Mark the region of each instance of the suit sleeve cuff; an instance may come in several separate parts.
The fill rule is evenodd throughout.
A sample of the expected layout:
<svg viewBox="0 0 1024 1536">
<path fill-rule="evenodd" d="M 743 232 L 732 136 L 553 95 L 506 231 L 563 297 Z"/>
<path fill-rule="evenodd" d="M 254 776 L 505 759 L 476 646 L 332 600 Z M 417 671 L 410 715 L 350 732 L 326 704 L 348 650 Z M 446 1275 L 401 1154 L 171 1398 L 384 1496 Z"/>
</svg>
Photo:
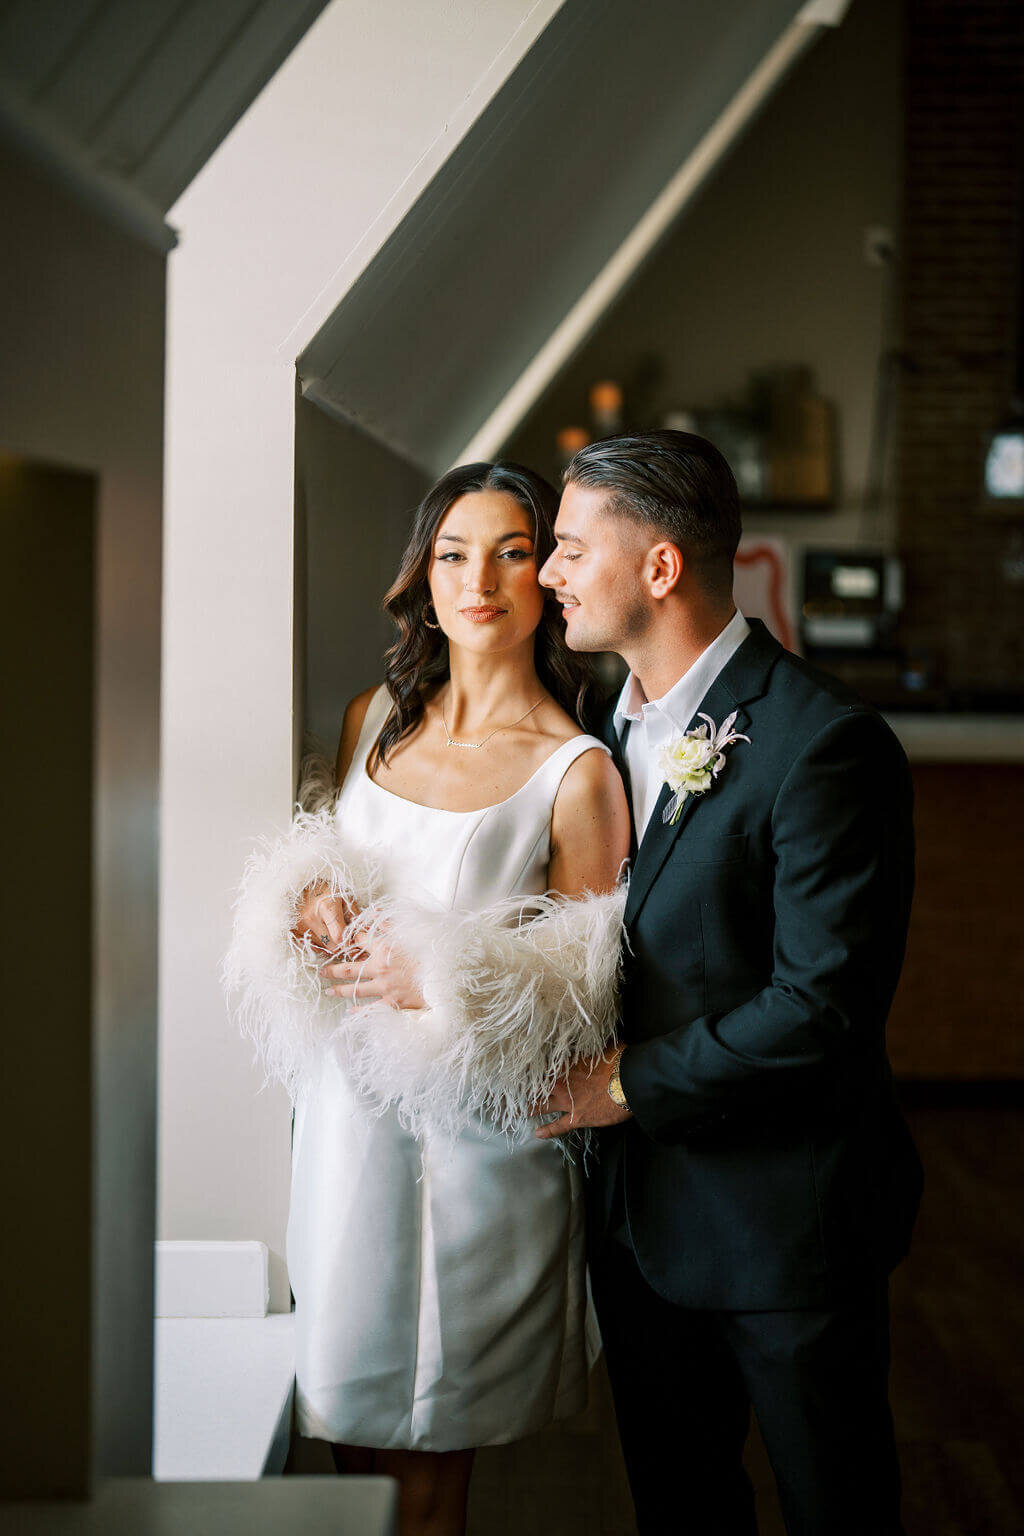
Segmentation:
<svg viewBox="0 0 1024 1536">
<path fill-rule="evenodd" d="M 710 1129 L 719 1127 L 729 1118 L 727 1114 L 701 1106 L 697 1108 L 684 1092 L 672 1093 L 660 1077 L 656 1063 L 662 1052 L 663 1040 L 656 1040 L 627 1044 L 619 1061 L 620 1081 L 630 1111 L 641 1132 L 651 1140 L 667 1143 L 677 1143 L 686 1139 L 692 1134 L 698 1137 Z"/>
</svg>

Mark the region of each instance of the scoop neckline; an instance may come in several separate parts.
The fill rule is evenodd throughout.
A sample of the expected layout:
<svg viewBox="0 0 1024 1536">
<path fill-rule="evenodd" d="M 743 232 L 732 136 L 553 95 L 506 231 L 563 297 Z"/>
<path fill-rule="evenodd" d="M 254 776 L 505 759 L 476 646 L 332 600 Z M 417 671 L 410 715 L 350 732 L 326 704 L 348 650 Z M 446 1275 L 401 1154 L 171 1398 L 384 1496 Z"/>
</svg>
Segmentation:
<svg viewBox="0 0 1024 1536">
<path fill-rule="evenodd" d="M 432 811 L 447 816 L 474 816 L 509 804 L 525 791 L 558 754 L 567 747 L 581 740 L 587 740 L 604 751 L 608 750 L 599 740 L 586 733 L 579 734 L 563 742 L 543 760 L 525 782 L 510 795 L 499 801 L 474 809 L 461 811 L 427 805 L 409 799 L 385 788 L 373 780 L 366 766 L 373 747 L 362 755 L 361 766 L 362 775 L 372 787 L 390 798 L 413 808 Z"/>
</svg>

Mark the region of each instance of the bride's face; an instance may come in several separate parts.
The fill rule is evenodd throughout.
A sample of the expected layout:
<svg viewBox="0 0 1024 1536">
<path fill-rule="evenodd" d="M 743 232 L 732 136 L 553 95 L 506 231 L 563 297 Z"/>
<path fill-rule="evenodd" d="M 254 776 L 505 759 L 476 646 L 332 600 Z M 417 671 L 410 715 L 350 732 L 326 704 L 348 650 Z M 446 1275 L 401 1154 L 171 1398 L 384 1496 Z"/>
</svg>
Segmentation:
<svg viewBox="0 0 1024 1536">
<path fill-rule="evenodd" d="M 544 593 L 538 581 L 531 517 L 511 495 L 494 489 L 467 493 L 453 503 L 435 533 L 427 577 L 439 624 L 452 643 L 477 652 L 504 650 L 522 643 L 534 634 L 543 613 Z"/>
</svg>

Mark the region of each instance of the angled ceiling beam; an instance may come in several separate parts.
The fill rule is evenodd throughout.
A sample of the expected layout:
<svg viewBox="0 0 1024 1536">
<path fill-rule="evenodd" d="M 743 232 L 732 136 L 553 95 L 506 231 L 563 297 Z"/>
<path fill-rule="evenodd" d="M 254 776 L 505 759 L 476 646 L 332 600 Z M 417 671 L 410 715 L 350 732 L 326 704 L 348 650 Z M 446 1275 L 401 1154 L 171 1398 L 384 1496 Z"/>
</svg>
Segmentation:
<svg viewBox="0 0 1024 1536">
<path fill-rule="evenodd" d="M 808 0 L 633 229 L 594 279 L 483 424 L 455 458 L 453 464 L 493 459 L 565 364 L 590 335 L 648 255 L 659 242 L 796 61 L 825 28 L 840 25 L 851 0 Z"/>
<path fill-rule="evenodd" d="M 278 355 L 291 363 L 317 333 L 382 246 L 400 220 L 439 169 L 507 77 L 511 69 L 561 7 L 565 0 L 537 0 L 478 78 L 472 79 L 460 104 L 446 117 L 443 127 L 425 148 L 401 185 L 394 190 L 352 246 L 346 250 L 324 284 L 278 346 Z M 319 381 L 312 380 L 302 393 L 326 410 L 327 393 L 319 388 Z M 351 418 L 336 408 L 328 412 L 343 421 Z"/>
<path fill-rule="evenodd" d="M 5 83 L 0 89 L 0 133 L 83 203 L 119 229 L 161 253 L 170 251 L 177 243 L 177 231 L 164 219 L 163 210 L 127 181 L 98 167 L 88 150 L 81 147 Z"/>
</svg>

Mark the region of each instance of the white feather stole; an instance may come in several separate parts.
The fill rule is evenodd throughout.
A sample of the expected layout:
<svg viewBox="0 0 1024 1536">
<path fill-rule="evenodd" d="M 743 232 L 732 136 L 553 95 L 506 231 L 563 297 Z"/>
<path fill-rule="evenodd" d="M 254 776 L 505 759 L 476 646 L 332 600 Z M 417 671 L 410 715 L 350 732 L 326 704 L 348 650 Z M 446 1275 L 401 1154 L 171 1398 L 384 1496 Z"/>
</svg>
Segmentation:
<svg viewBox="0 0 1024 1536">
<path fill-rule="evenodd" d="M 332 811 L 333 786 L 321 776 L 304 780 L 303 803 L 287 833 L 275 840 L 262 839 L 247 863 L 235 904 L 234 932 L 223 970 L 231 1013 L 254 1044 L 268 1080 L 280 1080 L 294 1099 L 303 1082 L 316 1075 L 325 1048 L 339 1052 L 351 1077 L 382 1109 L 393 1104 L 411 1131 L 438 1130 L 453 1135 L 481 1116 L 516 1140 L 532 1131 L 531 1113 L 576 1060 L 600 1053 L 615 1033 L 625 888 L 569 900 L 554 896 L 515 897 L 472 912 L 444 910 L 386 893 L 402 887 L 375 862 L 348 846 Z M 325 995 L 319 969 L 324 954 L 291 934 L 304 895 L 317 886 L 359 909 L 356 925 L 386 935 L 419 965 L 427 1009 L 401 1011 L 377 1001 L 355 1006 Z M 353 947 L 348 931 L 341 952 Z"/>
<path fill-rule="evenodd" d="M 361 1087 L 384 1103 L 395 1103 L 403 1120 L 413 1131 L 432 1127 L 453 1133 L 479 1115 L 518 1141 L 533 1129 L 531 1116 L 574 1061 L 599 1054 L 615 1034 L 625 887 L 569 900 L 554 896 L 514 897 L 472 912 L 428 911 L 405 899 L 385 898 L 376 904 L 375 919 L 419 965 L 426 1010 L 401 1011 L 379 1005 L 352 1010 L 348 1023 L 354 1049 L 350 1065 Z"/>
<path fill-rule="evenodd" d="M 345 1021 L 349 1005 L 326 994 L 320 970 L 326 956 L 312 945 L 308 934 L 300 944 L 291 933 L 307 891 L 316 887 L 347 902 L 368 906 L 382 891 L 379 867 L 343 844 L 329 809 L 297 813 L 289 831 L 278 839 L 262 838 L 248 859 L 235 900 L 233 936 L 221 969 L 230 1012 L 244 1035 L 254 1042 L 267 1079 L 281 1081 L 294 1099 L 303 1082 L 317 1072 L 321 1052 Z"/>
</svg>

